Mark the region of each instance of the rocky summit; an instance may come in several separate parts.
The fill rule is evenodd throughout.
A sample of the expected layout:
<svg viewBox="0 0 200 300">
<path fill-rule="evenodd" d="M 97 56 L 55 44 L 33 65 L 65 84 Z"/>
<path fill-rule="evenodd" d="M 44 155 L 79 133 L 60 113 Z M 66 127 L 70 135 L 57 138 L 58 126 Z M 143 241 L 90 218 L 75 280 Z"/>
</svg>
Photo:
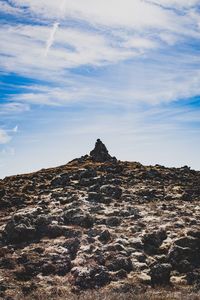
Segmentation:
<svg viewBox="0 0 200 300">
<path fill-rule="evenodd" d="M 111 156 L 103 143 L 98 139 L 94 149 L 90 154 L 74 160 L 67 164 L 56 168 L 44 169 L 34 173 L 9 177 L 0 181 L 0 299 L 19 299 L 31 295 L 29 299 L 35 299 L 33 295 L 38 291 L 56 289 L 68 289 L 74 293 L 90 290 L 107 290 L 122 293 L 128 292 L 133 290 L 135 294 L 159 288 L 170 289 L 177 291 L 200 291 L 200 172 L 192 170 L 186 166 L 179 168 L 167 168 L 161 165 L 145 166 L 137 162 L 122 162 Z"/>
</svg>

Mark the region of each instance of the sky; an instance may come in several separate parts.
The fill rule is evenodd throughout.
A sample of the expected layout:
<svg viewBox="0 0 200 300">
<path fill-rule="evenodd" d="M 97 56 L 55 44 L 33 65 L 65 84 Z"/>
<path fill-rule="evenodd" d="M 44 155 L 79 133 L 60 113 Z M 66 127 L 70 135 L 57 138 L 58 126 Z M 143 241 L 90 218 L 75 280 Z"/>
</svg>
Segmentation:
<svg viewBox="0 0 200 300">
<path fill-rule="evenodd" d="M 138 161 L 147 165 L 162 164 L 160 165 L 179 167 L 187 165 L 200 171 L 200 4 L 199 0 L 39 0 L 0 0 L 0 7 L 0 179 L 10 175 L 30 172 L 40 169 L 64 164 L 73 159 L 86 154 L 92 149 L 97 138 L 101 138 L 111 153 L 121 160 Z"/>
</svg>

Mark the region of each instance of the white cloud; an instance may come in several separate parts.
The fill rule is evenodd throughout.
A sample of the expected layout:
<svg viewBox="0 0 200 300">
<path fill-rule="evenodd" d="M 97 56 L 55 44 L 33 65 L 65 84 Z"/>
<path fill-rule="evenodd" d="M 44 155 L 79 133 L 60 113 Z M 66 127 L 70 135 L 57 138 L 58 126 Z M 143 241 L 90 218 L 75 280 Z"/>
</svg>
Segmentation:
<svg viewBox="0 0 200 300">
<path fill-rule="evenodd" d="M 156 42 L 150 39 L 142 37 L 132 37 L 134 38 L 129 38 L 127 42 L 124 43 L 124 46 L 128 48 L 141 49 L 141 50 L 148 49 L 152 49 L 160 47 L 158 46 L 160 45 Z"/>
<path fill-rule="evenodd" d="M 199 0 L 180 0 L 182 1 L 178 0 L 145 0 L 148 2 L 152 3 L 156 3 L 156 4 L 165 6 L 170 7 L 176 7 L 180 9 L 187 8 L 189 8 L 199 3 Z"/>
<path fill-rule="evenodd" d="M 7 14 L 11 14 L 12 16 L 12 14 L 16 15 L 17 14 L 22 13 L 22 10 L 18 8 L 14 7 L 13 7 L 7 3 L 5 2 L 0 2 L 0 11 Z"/>
<path fill-rule="evenodd" d="M 17 102 L 15 97 L 13 97 L 13 102 L 0 104 L 0 115 L 16 114 L 24 112 L 26 112 L 30 109 L 28 105 L 28 104 Z"/>
<path fill-rule="evenodd" d="M 0 144 L 8 144 L 6 143 L 10 142 L 11 138 L 4 129 L 0 129 Z"/>
<path fill-rule="evenodd" d="M 124 105 L 136 102 L 161 103 L 197 95 L 200 90 L 200 75 L 197 69 L 200 64 L 199 57 L 189 49 L 184 52 L 184 45 L 189 45 L 191 39 L 198 38 L 200 35 L 197 29 L 198 21 L 198 13 L 193 6 L 198 1 L 158 0 L 153 1 L 131 0 L 104 0 L 100 1 L 94 0 L 71 0 L 58 2 L 50 0 L 12 0 L 17 8 L 30 13 L 32 19 L 46 21 L 49 25 L 2 25 L 0 29 L 1 42 L 0 57 L 1 71 L 10 72 L 36 79 L 52 82 L 50 87 L 46 83 L 42 86 L 30 85 L 25 92 L 10 97 L 11 103 L 3 106 L 1 113 L 29 110 L 29 104 L 58 105 L 63 105 L 73 102 L 82 101 L 91 102 L 106 101 L 113 103 L 120 103 Z M 87 68 L 87 66 L 94 68 L 100 68 L 103 75 L 97 78 L 86 76 L 75 75 L 71 70 L 78 68 Z M 182 51 L 174 49 L 180 42 L 183 47 Z M 51 24 L 55 24 L 49 38 L 49 33 L 52 28 Z M 172 47 L 174 55 L 169 54 Z M 45 46 L 48 54 L 45 58 Z M 69 19 L 76 22 L 68 23 Z M 164 5 L 171 9 L 163 8 Z M 58 21 L 61 23 L 58 29 Z M 107 70 L 108 66 L 111 70 Z"/>
<path fill-rule="evenodd" d="M 169 28 L 171 29 L 175 26 L 174 13 L 169 11 L 164 11 L 161 7 L 154 5 L 150 2 L 138 0 L 109 0 L 109 2 L 105 0 L 97 1 L 99 0 L 68 0 L 63 15 L 64 16 L 83 20 L 93 24 L 100 24 L 104 26 L 110 26 L 119 27 L 124 26 L 141 30 L 141 28 L 150 27 Z M 15 0 L 14 3 L 20 7 L 25 5 L 28 6 L 30 11 L 36 15 L 40 15 L 46 18 L 56 18 L 60 16 L 60 11 L 59 7 L 61 3 L 50 0 Z M 178 3 L 178 1 L 153 1 L 159 4 L 173 5 Z M 179 5 L 180 8 L 184 7 L 187 1 L 184 1 L 184 5 Z"/>
</svg>

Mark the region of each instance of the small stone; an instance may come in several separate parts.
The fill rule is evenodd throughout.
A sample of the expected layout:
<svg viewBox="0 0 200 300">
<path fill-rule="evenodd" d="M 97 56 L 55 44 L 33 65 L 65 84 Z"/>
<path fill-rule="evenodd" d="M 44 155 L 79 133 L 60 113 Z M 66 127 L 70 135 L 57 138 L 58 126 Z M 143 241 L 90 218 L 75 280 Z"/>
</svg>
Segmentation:
<svg viewBox="0 0 200 300">
<path fill-rule="evenodd" d="M 122 194 L 122 189 L 116 186 L 110 185 L 103 185 L 102 187 L 101 185 L 100 192 L 109 197 L 112 197 L 116 199 L 120 199 L 120 198 Z"/>
<path fill-rule="evenodd" d="M 111 236 L 110 232 L 107 230 L 103 230 L 105 231 L 101 232 L 98 238 L 100 241 L 106 243 L 110 240 Z"/>
<path fill-rule="evenodd" d="M 111 227 L 115 227 L 120 225 L 121 223 L 121 218 L 115 217 L 110 217 L 106 220 L 106 224 Z"/>
</svg>

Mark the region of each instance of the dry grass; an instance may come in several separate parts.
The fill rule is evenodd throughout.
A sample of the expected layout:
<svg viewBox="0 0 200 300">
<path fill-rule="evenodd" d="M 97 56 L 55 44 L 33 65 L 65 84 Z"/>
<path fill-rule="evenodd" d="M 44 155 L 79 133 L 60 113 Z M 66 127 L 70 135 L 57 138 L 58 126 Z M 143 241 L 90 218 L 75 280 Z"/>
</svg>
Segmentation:
<svg viewBox="0 0 200 300">
<path fill-rule="evenodd" d="M 97 291 L 92 290 L 77 294 L 70 292 L 68 288 L 54 288 L 41 290 L 37 290 L 29 295 L 24 297 L 21 293 L 9 299 L 18 300 L 128 300 L 186 300 L 200 300 L 200 293 L 192 293 L 187 290 L 179 292 L 179 291 L 162 290 L 162 289 L 153 290 L 151 289 L 145 293 L 135 294 L 134 292 L 126 293 L 116 293 L 104 290 L 104 291 L 99 290 Z"/>
</svg>

